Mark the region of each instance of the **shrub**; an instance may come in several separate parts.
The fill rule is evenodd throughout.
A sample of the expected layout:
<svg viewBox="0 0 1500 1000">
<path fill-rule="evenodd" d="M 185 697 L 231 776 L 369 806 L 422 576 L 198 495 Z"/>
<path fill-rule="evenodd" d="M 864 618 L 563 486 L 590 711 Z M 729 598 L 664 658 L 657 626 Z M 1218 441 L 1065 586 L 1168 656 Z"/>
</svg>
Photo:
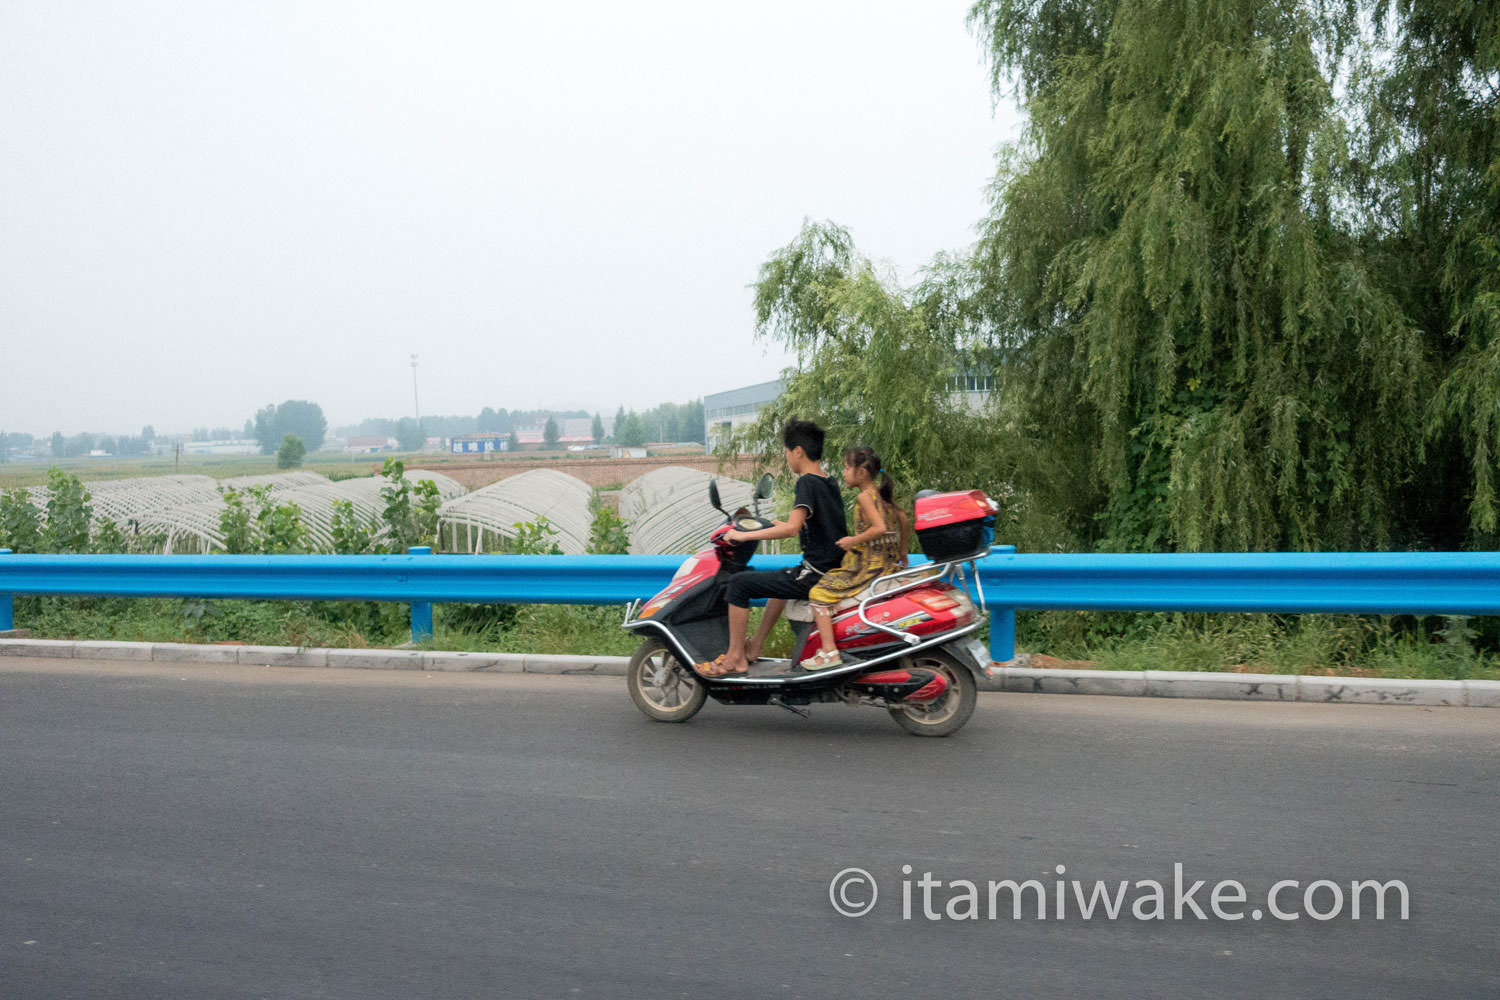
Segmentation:
<svg viewBox="0 0 1500 1000">
<path fill-rule="evenodd" d="M 276 456 L 276 465 L 278 469 L 293 469 L 300 468 L 306 454 L 306 446 L 301 438 L 293 434 L 285 434 Z"/>
<path fill-rule="evenodd" d="M 40 548 L 41 536 L 41 519 L 26 489 L 14 488 L 0 493 L 0 548 L 8 548 L 16 552 L 36 552 Z"/>
<path fill-rule="evenodd" d="M 46 506 L 46 523 L 42 532 L 41 547 L 43 551 L 58 553 L 86 553 L 90 547 L 90 525 L 92 514 L 91 499 L 76 476 L 66 474 L 54 467 L 48 474 L 49 495 Z"/>
</svg>

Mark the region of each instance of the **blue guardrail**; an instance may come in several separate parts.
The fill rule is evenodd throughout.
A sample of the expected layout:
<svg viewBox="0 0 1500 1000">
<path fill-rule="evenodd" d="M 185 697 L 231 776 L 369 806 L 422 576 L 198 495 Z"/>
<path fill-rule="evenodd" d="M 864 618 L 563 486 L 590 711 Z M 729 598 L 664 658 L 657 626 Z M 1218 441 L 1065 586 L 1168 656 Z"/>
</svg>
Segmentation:
<svg viewBox="0 0 1500 1000">
<path fill-rule="evenodd" d="M 990 654 L 1001 662 L 1014 657 L 1014 614 L 1019 609 L 1500 615 L 1500 553 L 1211 553 L 1189 554 L 1027 554 L 999 545 L 978 566 L 983 602 L 991 614 Z M 0 554 L 0 632 L 14 627 L 12 595 L 178 596 L 208 598 L 389 601 L 412 604 L 413 639 L 432 635 L 432 603 L 542 603 L 619 605 L 660 591 L 682 563 L 682 556 L 498 556 L 434 555 L 418 548 L 405 555 L 177 556 Z M 795 556 L 758 556 L 755 567 L 771 569 L 795 564 Z"/>
</svg>

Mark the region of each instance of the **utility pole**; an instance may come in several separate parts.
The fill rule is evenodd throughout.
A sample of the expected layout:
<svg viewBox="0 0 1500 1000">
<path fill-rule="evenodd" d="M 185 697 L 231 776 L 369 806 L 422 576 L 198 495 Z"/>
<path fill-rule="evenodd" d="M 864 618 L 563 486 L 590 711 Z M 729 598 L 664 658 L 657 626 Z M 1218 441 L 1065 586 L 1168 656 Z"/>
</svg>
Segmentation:
<svg viewBox="0 0 1500 1000">
<path fill-rule="evenodd" d="M 420 411 L 417 384 L 418 355 L 414 353 L 410 355 L 410 362 L 412 370 L 413 378 L 414 408 L 416 419 L 420 424 Z"/>
</svg>

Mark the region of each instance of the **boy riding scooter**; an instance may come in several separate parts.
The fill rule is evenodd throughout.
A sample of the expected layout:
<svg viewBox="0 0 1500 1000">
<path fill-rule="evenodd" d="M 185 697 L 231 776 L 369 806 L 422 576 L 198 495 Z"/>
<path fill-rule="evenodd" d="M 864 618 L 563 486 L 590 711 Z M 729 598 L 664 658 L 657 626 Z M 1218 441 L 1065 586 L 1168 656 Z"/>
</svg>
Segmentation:
<svg viewBox="0 0 1500 1000">
<path fill-rule="evenodd" d="M 793 509 L 785 522 L 773 522 L 769 528 L 749 531 L 731 530 L 723 537 L 730 542 L 799 537 L 804 559 L 800 566 L 784 570 L 739 572 L 731 577 L 727 587 L 729 644 L 726 654 L 696 667 L 705 676 L 718 677 L 747 673 L 751 662 L 757 658 L 787 599 L 804 599 L 826 571 L 840 564 L 844 554 L 836 541 L 848 534 L 843 500 L 838 482 L 824 474 L 821 466 L 825 432 L 812 421 L 791 420 L 782 430 L 787 466 L 797 477 Z M 749 607 L 752 598 L 768 598 L 765 614 L 753 637 L 747 642 Z"/>
</svg>

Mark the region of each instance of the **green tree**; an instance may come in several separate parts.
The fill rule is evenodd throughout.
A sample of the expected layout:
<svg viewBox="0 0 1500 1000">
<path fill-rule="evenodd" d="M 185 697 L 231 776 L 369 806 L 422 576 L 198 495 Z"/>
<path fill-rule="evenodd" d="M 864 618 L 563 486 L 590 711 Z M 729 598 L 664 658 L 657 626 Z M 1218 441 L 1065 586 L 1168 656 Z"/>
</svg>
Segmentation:
<svg viewBox="0 0 1500 1000">
<path fill-rule="evenodd" d="M 225 504 L 218 517 L 219 532 L 227 554 L 235 555 L 253 552 L 252 543 L 252 532 L 253 514 L 245 503 L 245 494 L 232 488 L 221 488 L 220 492 Z"/>
<path fill-rule="evenodd" d="M 616 444 L 626 447 L 640 447 L 647 443 L 647 430 L 644 422 L 639 415 L 632 411 L 616 426 L 615 433 Z"/>
<path fill-rule="evenodd" d="M 628 554 L 630 547 L 630 543 L 626 522 L 620 517 L 615 509 L 605 504 L 596 492 L 591 501 L 593 516 L 587 552 L 591 554 Z"/>
<path fill-rule="evenodd" d="M 956 404 L 946 388 L 962 342 L 943 299 L 952 293 L 937 276 L 913 289 L 904 289 L 857 253 L 847 232 L 836 225 L 807 222 L 795 240 L 764 263 L 754 292 L 758 335 L 777 340 L 801 356 L 801 368 L 788 374 L 782 397 L 762 410 L 755 424 L 742 432 L 735 449 L 780 456 L 780 427 L 791 417 L 816 418 L 829 434 L 825 455 L 830 461 L 846 445 L 866 444 L 876 449 L 901 489 L 998 487 L 1001 481 L 985 424 Z"/>
<path fill-rule="evenodd" d="M 414 418 L 402 418 L 397 424 L 395 434 L 400 450 L 407 452 L 421 451 L 426 442 L 426 435 L 421 422 Z"/>
<path fill-rule="evenodd" d="M 92 552 L 102 554 L 115 554 L 127 552 L 130 548 L 128 540 L 116 522 L 108 518 L 102 518 L 94 528 L 90 546 Z"/>
<path fill-rule="evenodd" d="M 46 515 L 40 546 L 43 551 L 54 553 L 87 553 L 90 549 L 92 511 L 91 498 L 76 476 L 64 473 L 55 467 L 48 471 L 48 498 L 46 502 Z"/>
<path fill-rule="evenodd" d="M 684 405 L 681 416 L 680 440 L 706 444 L 706 422 L 702 401 L 700 397 Z"/>
<path fill-rule="evenodd" d="M 277 448 L 282 435 L 278 435 L 278 425 L 276 419 L 277 407 L 272 403 L 256 412 L 254 419 L 254 436 L 259 444 L 262 454 L 268 455 L 274 453 Z"/>
<path fill-rule="evenodd" d="M 259 443 L 262 454 L 270 455 L 276 452 L 286 434 L 294 434 L 302 439 L 308 451 L 318 451 L 326 439 L 327 424 L 320 406 L 316 403 L 300 400 L 287 400 L 279 406 L 269 405 L 256 413 L 254 420 L 254 436 Z"/>
<path fill-rule="evenodd" d="M 251 493 L 257 504 L 255 519 L 255 534 L 259 550 L 264 554 L 271 555 L 294 554 L 306 551 L 306 533 L 300 506 L 293 502 L 276 503 L 269 487 L 252 487 Z"/>
<path fill-rule="evenodd" d="M 705 439 L 703 412 L 701 399 L 682 404 L 666 402 L 640 414 L 647 440 L 703 443 Z"/>
<path fill-rule="evenodd" d="M 306 453 L 306 446 L 300 438 L 293 434 L 286 434 L 277 452 L 276 465 L 278 469 L 293 469 L 300 468 Z"/>
<path fill-rule="evenodd" d="M 10 488 L 0 493 L 0 548 L 8 548 L 17 553 L 41 551 L 41 518 L 26 489 L 20 488 Z"/>
<path fill-rule="evenodd" d="M 76 457 L 88 455 L 94 449 L 96 441 L 95 435 L 87 432 L 83 432 L 67 439 L 63 453 L 67 457 Z"/>
<path fill-rule="evenodd" d="M 593 417 L 591 429 L 592 438 L 595 445 L 599 445 L 603 440 L 605 435 L 604 428 L 600 415 L 596 412 Z"/>
<path fill-rule="evenodd" d="M 559 439 L 559 429 L 555 419 L 549 416 L 544 427 L 544 439 L 546 450 L 554 450 L 558 447 Z"/>
<path fill-rule="evenodd" d="M 1500 193 L 1500 6 L 1451 0 L 1377 0 L 1371 20 L 1383 30 L 1352 87 L 1363 113 L 1352 169 L 1358 203 L 1359 244 L 1383 285 L 1397 298 L 1435 360 L 1441 379 L 1428 410 L 1424 467 L 1407 492 L 1406 516 L 1423 526 L 1415 541 L 1453 549 L 1465 542 L 1492 549 L 1497 543 L 1496 461 L 1500 461 Z"/>
<path fill-rule="evenodd" d="M 257 486 L 241 492 L 228 487 L 220 489 L 225 505 L 219 514 L 219 532 L 227 554 L 290 554 L 306 552 L 308 535 L 300 506 L 293 502 L 277 503 L 274 491 L 268 486 Z"/>
<path fill-rule="evenodd" d="M 516 531 L 511 543 L 512 554 L 531 555 L 561 555 L 562 551 L 553 539 L 560 533 L 545 516 L 540 516 L 533 521 L 513 523 Z"/>
<path fill-rule="evenodd" d="M 1414 476 L 1421 447 L 1422 404 L 1433 384 L 1422 343 L 1390 295 L 1378 288 L 1340 225 L 1343 136 L 1320 61 L 1333 61 L 1352 29 L 1352 12 L 1319 21 L 1317 9 L 1293 0 L 1062 2 L 1055 0 L 980 0 L 970 14 L 990 51 L 997 89 L 1014 78 L 1031 118 L 1027 145 L 1005 159 L 976 261 L 977 322 L 1004 332 L 1004 390 L 1019 402 L 1002 447 L 1029 449 L 1033 465 L 1061 454 L 1069 465 L 1054 499 L 1067 504 L 1077 534 L 1105 548 L 1370 548 L 1392 542 L 1400 486 Z"/>
<path fill-rule="evenodd" d="M 374 550 L 373 540 L 379 526 L 374 519 L 361 517 L 350 500 L 339 499 L 332 501 L 333 510 L 331 528 L 334 554 L 355 555 L 368 553 Z"/>
<path fill-rule="evenodd" d="M 386 552 L 405 553 L 410 546 L 435 544 L 439 523 L 438 512 L 441 505 L 441 496 L 435 483 L 431 480 L 411 481 L 405 477 L 404 463 L 397 459 L 386 458 L 382 473 L 388 482 L 379 492 L 384 503 L 382 518 L 384 523 Z"/>
</svg>

